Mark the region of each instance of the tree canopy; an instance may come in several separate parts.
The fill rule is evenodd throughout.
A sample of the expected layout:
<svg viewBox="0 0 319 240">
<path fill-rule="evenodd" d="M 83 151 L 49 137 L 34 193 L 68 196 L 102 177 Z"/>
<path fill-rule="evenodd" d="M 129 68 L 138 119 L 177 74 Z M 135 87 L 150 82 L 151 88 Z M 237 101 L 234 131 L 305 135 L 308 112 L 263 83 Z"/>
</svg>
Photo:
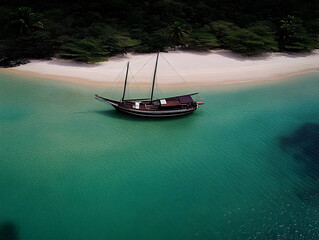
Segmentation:
<svg viewBox="0 0 319 240">
<path fill-rule="evenodd" d="M 219 48 L 229 49 L 244 55 L 255 55 L 271 51 L 288 51 L 299 52 L 310 51 L 318 47 L 319 23 L 319 2 L 315 0 L 266 0 L 262 1 L 246 0 L 161 0 L 157 1 L 135 0 L 58 0 L 54 1 L 40 0 L 0 0 L 0 65 L 6 65 L 9 59 L 36 58 L 49 58 L 55 55 L 61 57 L 86 62 L 94 62 L 103 61 L 113 55 L 130 51 L 143 52 L 152 52 L 170 48 L 175 49 L 180 47 L 202 51 Z"/>
</svg>

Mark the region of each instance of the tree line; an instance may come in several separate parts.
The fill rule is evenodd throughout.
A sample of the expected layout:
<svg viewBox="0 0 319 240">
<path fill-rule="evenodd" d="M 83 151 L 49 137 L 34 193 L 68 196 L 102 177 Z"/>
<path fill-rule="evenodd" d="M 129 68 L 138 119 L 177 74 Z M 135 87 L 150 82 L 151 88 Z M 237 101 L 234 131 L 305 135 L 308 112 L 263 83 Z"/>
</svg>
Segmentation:
<svg viewBox="0 0 319 240">
<path fill-rule="evenodd" d="M 62 1 L 32 0 L 0 0 L 0 66 L 9 66 L 19 64 L 30 58 L 48 58 L 55 56 L 91 63 L 107 60 L 110 56 L 131 51 L 136 52 L 153 52 L 160 51 L 170 48 L 175 49 L 179 48 L 203 51 L 221 48 L 230 50 L 248 56 L 277 51 L 290 52 L 308 52 L 318 47 L 319 25 L 319 0 L 266 0 L 262 1 L 248 0 L 204 0 L 200 1 L 190 0 L 163 0 L 157 1 L 135 0 L 66 0 Z"/>
</svg>

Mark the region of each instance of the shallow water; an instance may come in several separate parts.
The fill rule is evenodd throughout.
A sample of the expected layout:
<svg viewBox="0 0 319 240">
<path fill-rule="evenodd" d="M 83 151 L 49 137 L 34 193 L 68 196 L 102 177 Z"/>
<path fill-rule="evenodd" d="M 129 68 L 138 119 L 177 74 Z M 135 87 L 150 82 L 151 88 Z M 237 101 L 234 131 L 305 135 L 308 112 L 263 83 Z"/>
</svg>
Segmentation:
<svg viewBox="0 0 319 240">
<path fill-rule="evenodd" d="M 319 110 L 319 74 L 315 73 L 298 76 L 285 81 L 262 85 L 232 86 L 221 86 L 201 92 L 207 103 L 193 114 L 186 117 L 162 120 L 142 119 L 121 114 L 95 100 L 93 94 L 103 92 L 98 89 L 45 80 L 34 80 L 11 74 L 0 73 L 0 239 L 43 239 L 184 239 L 319 239 L 319 169 L 318 142 Z"/>
</svg>

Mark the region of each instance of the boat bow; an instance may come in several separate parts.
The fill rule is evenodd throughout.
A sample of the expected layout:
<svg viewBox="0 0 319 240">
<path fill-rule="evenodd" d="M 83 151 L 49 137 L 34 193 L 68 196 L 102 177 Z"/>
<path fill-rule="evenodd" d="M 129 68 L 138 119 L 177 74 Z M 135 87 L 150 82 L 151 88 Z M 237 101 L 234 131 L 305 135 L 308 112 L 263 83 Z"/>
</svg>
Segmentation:
<svg viewBox="0 0 319 240">
<path fill-rule="evenodd" d="M 100 101 L 105 102 L 113 106 L 118 106 L 119 104 L 119 102 L 114 100 L 108 99 L 100 96 L 96 94 L 95 96 L 95 100 L 96 99 Z"/>
</svg>

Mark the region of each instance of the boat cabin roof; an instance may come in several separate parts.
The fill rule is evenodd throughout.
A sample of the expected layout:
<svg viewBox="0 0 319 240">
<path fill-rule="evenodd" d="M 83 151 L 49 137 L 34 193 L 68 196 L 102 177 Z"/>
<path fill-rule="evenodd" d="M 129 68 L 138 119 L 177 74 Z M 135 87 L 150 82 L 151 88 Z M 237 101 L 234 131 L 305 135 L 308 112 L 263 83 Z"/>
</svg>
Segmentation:
<svg viewBox="0 0 319 240">
<path fill-rule="evenodd" d="M 181 104 L 190 103 L 194 102 L 191 96 L 192 95 L 185 95 L 187 96 L 182 96 L 178 97 L 178 98 L 181 103 Z"/>
<path fill-rule="evenodd" d="M 162 99 L 161 98 L 160 103 L 162 107 L 167 107 L 178 106 L 182 104 L 192 103 L 194 102 L 191 96 L 192 95 L 186 95 L 184 96 L 174 97 Z"/>
</svg>

